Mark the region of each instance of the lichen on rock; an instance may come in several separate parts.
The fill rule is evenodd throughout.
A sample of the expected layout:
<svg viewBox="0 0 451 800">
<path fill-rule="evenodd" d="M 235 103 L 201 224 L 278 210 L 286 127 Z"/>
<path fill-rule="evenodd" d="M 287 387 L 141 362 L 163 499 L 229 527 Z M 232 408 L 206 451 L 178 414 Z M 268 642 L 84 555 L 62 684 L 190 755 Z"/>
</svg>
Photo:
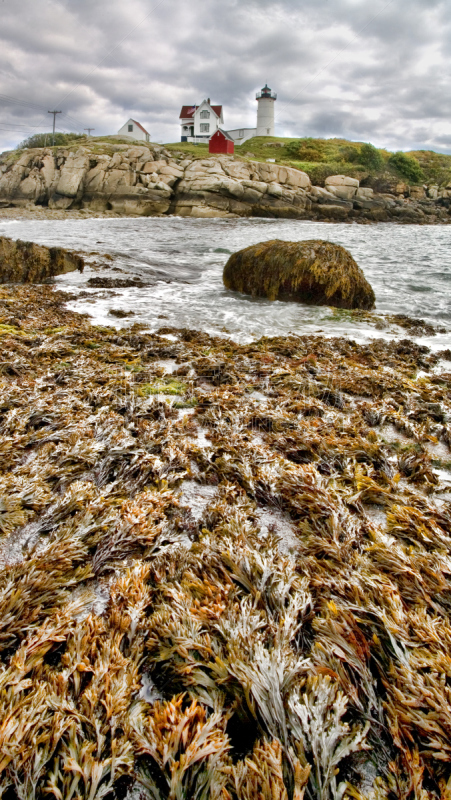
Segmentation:
<svg viewBox="0 0 451 800">
<path fill-rule="evenodd" d="M 226 288 L 259 297 L 265 297 L 270 300 L 287 300 L 316 305 L 326 305 L 350 309 L 372 309 L 376 303 L 373 289 L 364 276 L 362 271 L 348 251 L 340 245 L 320 240 L 312 240 L 297 242 L 287 242 L 279 240 L 272 240 L 251 246 L 232 254 L 224 268 L 223 279 Z"/>
</svg>

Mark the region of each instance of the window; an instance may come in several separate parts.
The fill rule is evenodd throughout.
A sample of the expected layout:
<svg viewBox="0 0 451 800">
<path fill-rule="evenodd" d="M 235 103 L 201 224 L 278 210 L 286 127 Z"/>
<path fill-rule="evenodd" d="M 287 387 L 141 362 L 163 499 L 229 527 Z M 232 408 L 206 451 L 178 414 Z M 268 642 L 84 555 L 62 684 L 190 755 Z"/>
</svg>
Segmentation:
<svg viewBox="0 0 451 800">
<path fill-rule="evenodd" d="M 239 138 L 245 137 L 244 136 L 244 129 L 240 129 L 239 132 Z"/>
<path fill-rule="evenodd" d="M 133 124 L 129 124 L 128 127 L 128 132 L 132 132 L 133 130 Z"/>
<path fill-rule="evenodd" d="M 149 134 L 146 134 L 146 141 L 150 141 L 150 137 Z"/>
<path fill-rule="evenodd" d="M 208 133 L 210 128 L 210 126 L 207 122 L 207 124 L 202 124 L 200 125 L 200 129 L 201 133 L 203 132 Z"/>
<path fill-rule="evenodd" d="M 270 135 L 270 129 L 267 129 L 267 135 Z"/>
<path fill-rule="evenodd" d="M 205 110 L 200 112 L 200 117 L 203 119 L 209 119 L 210 117 L 210 112 Z"/>
</svg>

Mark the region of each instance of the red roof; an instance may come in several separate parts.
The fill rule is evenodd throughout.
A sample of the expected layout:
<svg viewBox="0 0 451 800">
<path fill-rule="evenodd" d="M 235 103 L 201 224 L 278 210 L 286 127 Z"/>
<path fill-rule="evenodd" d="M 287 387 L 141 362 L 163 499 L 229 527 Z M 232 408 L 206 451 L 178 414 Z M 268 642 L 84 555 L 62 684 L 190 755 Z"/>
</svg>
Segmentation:
<svg viewBox="0 0 451 800">
<path fill-rule="evenodd" d="M 218 128 L 216 132 L 212 135 L 211 139 L 216 137 L 217 138 L 222 137 L 230 141 L 234 142 L 234 139 L 230 136 L 228 132 Z"/>
<path fill-rule="evenodd" d="M 192 117 L 194 113 L 200 106 L 183 106 L 180 113 L 180 118 L 187 118 Z M 222 105 L 212 105 L 211 108 L 219 118 L 222 113 Z"/>
<path fill-rule="evenodd" d="M 133 119 L 130 120 L 141 129 L 145 134 L 150 135 L 148 132 L 140 123 Z"/>
<path fill-rule="evenodd" d="M 199 106 L 183 106 L 180 113 L 180 118 L 186 118 L 192 116 L 193 116 L 194 112 L 198 107 Z"/>
</svg>

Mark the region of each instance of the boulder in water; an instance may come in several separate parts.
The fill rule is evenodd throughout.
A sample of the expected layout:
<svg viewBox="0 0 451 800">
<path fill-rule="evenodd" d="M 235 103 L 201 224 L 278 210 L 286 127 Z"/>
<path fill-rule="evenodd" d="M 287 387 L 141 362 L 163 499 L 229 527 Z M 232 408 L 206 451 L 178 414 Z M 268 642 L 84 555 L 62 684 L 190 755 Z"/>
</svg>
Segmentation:
<svg viewBox="0 0 451 800">
<path fill-rule="evenodd" d="M 297 242 L 287 242 L 279 240 L 272 240 L 247 247 L 231 256 L 224 268 L 223 279 L 226 288 L 245 293 L 257 297 L 265 297 L 271 300 L 283 300 L 294 301 L 315 305 L 326 305 L 349 309 L 372 309 L 375 304 L 374 292 L 360 268 L 347 250 L 341 246 L 323 240 L 312 240 Z"/>
<path fill-rule="evenodd" d="M 84 265 L 83 257 L 59 247 L 48 247 L 30 242 L 17 241 L 0 236 L 0 283 L 39 283 L 48 278 L 76 270 L 83 271 Z"/>
</svg>

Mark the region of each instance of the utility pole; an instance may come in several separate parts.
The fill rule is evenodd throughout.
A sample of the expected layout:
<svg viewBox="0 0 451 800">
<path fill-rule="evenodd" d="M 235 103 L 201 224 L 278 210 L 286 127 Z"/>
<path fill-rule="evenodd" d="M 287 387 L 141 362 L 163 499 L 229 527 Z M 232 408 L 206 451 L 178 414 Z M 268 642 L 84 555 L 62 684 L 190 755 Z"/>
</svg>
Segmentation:
<svg viewBox="0 0 451 800">
<path fill-rule="evenodd" d="M 88 136 L 92 135 L 91 134 L 91 130 L 92 131 L 96 130 L 93 128 L 85 128 L 84 130 L 88 132 Z"/>
<path fill-rule="evenodd" d="M 55 127 L 56 115 L 62 113 L 62 111 L 57 111 L 53 110 L 55 111 L 48 111 L 49 114 L 53 114 L 53 133 L 52 146 L 54 146 L 55 132 Z"/>
</svg>

